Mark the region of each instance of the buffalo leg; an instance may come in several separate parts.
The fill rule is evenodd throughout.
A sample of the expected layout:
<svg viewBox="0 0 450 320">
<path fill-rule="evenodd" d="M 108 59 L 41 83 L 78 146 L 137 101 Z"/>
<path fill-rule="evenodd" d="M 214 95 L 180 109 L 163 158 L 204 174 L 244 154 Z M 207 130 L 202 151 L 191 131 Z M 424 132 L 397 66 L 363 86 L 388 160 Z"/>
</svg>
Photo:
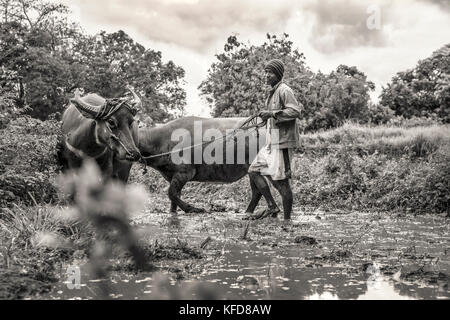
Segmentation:
<svg viewBox="0 0 450 320">
<path fill-rule="evenodd" d="M 293 202 L 293 196 L 289 181 L 289 179 L 279 180 L 272 180 L 269 176 L 269 178 L 274 186 L 280 194 L 282 198 L 284 213 L 284 219 L 287 220 L 291 219 L 291 215 Z"/>
<path fill-rule="evenodd" d="M 250 202 L 246 210 L 246 213 L 253 213 L 260 200 L 262 196 L 261 192 L 258 189 L 255 183 L 251 178 L 250 180 L 250 184 L 252 193 L 252 197 Z"/>
<path fill-rule="evenodd" d="M 176 173 L 172 178 L 168 192 L 171 203 L 172 201 L 171 207 L 171 212 L 173 213 L 177 211 L 172 211 L 177 206 L 181 208 L 184 212 L 189 213 L 200 213 L 206 211 L 203 209 L 194 207 L 185 202 L 180 199 L 181 191 L 185 184 L 193 178 L 195 172 L 190 172 L 186 173 Z"/>
<path fill-rule="evenodd" d="M 178 206 L 176 202 L 171 200 L 171 207 L 170 212 L 172 213 L 176 213 Z M 168 183 L 170 184 L 172 180 L 172 177 L 167 175 L 168 174 L 165 174 L 161 172 L 161 173 L 166 181 L 170 182 Z M 180 191 L 181 193 L 181 190 Z"/>
</svg>

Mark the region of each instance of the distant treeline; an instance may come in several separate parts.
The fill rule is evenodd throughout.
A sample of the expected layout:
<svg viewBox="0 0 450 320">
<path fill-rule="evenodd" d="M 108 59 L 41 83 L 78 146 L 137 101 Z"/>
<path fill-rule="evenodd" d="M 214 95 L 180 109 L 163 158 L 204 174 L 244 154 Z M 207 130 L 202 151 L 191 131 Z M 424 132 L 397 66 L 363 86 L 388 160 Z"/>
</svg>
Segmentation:
<svg viewBox="0 0 450 320">
<path fill-rule="evenodd" d="M 95 92 L 106 97 L 115 97 L 124 93 L 126 83 L 132 85 L 143 98 L 145 109 L 140 115 L 143 120 L 149 115 L 155 122 L 163 122 L 183 114 L 186 103 L 186 93 L 183 87 L 185 71 L 171 61 L 163 64 L 161 52 L 148 49 L 137 43 L 123 31 L 108 33 L 102 31 L 94 35 L 87 35 L 77 24 L 69 22 L 67 6 L 43 0 L 9 0 L 0 2 L 0 116 L 4 119 L 19 114 L 27 114 L 39 119 L 58 118 L 68 100 L 72 96 L 74 88 L 84 88 L 85 92 Z M 294 47 L 287 34 L 278 36 L 267 34 L 267 40 L 261 45 L 254 45 L 240 41 L 236 36 L 230 36 L 225 43 L 223 52 L 216 55 L 216 61 L 211 65 L 207 77 L 199 87 L 202 96 L 211 108 L 213 116 L 245 116 L 264 108 L 265 88 L 263 77 L 263 67 L 266 60 L 277 57 L 283 60 L 286 66 L 285 81 L 292 86 L 304 108 L 302 130 L 307 131 L 337 127 L 349 120 L 356 122 L 377 124 L 402 121 L 403 118 L 418 118 L 446 123 L 450 122 L 450 43 L 435 52 L 429 58 L 419 61 L 414 69 L 398 73 L 382 91 L 379 104 L 372 104 L 369 94 L 375 87 L 365 74 L 353 66 L 341 65 L 329 74 L 312 72 L 306 64 L 304 54 Z"/>
<path fill-rule="evenodd" d="M 53 114 L 61 112 L 76 87 L 82 88 L 87 92 L 95 92 L 105 97 L 115 97 L 125 93 L 125 84 L 130 83 L 142 97 L 145 107 L 145 113 L 157 121 L 164 121 L 182 112 L 185 105 L 185 92 L 181 85 L 185 70 L 171 62 L 163 63 L 161 53 L 143 47 L 121 30 L 110 34 L 103 31 L 95 35 L 87 35 L 78 25 L 67 21 L 68 9 L 65 5 L 39 0 L 10 0 L 0 2 L 0 110 L 4 115 L 20 112 L 44 120 Z"/>
<path fill-rule="evenodd" d="M 433 53 L 431 57 L 420 61 L 414 69 L 398 73 L 387 86 L 383 88 L 378 105 L 370 101 L 369 92 L 375 89 L 374 83 L 368 80 L 365 74 L 353 66 L 340 65 L 336 70 L 328 74 L 312 72 L 305 63 L 305 56 L 297 49 L 293 49 L 293 44 L 286 33 L 279 37 L 267 33 L 267 41 L 261 45 L 257 46 L 239 41 L 235 35 L 229 37 L 222 53 L 216 55 L 217 60 L 212 64 L 207 78 L 199 87 L 203 95 L 212 108 L 214 116 L 225 116 L 248 115 L 263 107 L 266 94 L 263 90 L 264 78 L 263 68 L 265 62 L 275 57 L 285 61 L 285 80 L 294 90 L 300 103 L 305 107 L 302 117 L 304 131 L 337 127 L 349 120 L 356 122 L 379 124 L 392 122 L 399 123 L 404 118 L 421 118 L 422 123 L 425 120 L 433 120 L 446 123 L 450 123 L 450 43 Z"/>
</svg>

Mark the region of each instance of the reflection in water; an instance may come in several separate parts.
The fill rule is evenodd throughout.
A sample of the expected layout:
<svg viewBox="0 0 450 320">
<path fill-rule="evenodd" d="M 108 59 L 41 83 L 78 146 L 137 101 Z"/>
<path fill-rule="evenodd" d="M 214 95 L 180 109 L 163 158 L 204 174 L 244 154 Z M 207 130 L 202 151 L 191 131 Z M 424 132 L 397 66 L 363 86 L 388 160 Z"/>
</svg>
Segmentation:
<svg viewBox="0 0 450 320">
<path fill-rule="evenodd" d="M 394 289 L 392 282 L 385 279 L 381 277 L 371 280 L 367 281 L 367 291 L 357 298 L 360 300 L 405 300 L 412 299 L 414 298 L 407 295 L 398 294 L 400 293 Z"/>
<path fill-rule="evenodd" d="M 229 213 L 204 216 L 168 215 L 151 214 L 140 221 L 150 241 L 165 238 L 180 238 L 192 244 L 200 244 L 208 235 L 213 239 L 204 252 L 207 257 L 201 261 L 190 261 L 186 264 L 201 264 L 201 272 L 195 273 L 183 280 L 172 279 L 165 284 L 167 292 L 177 292 L 187 287 L 196 279 L 209 284 L 214 292 L 227 299 L 423 299 L 450 298 L 447 284 L 408 282 L 385 275 L 379 269 L 383 266 L 397 264 L 400 254 L 411 252 L 412 244 L 415 254 L 423 252 L 441 257 L 439 268 L 448 268 L 448 256 L 442 254 L 438 246 L 448 247 L 448 230 L 437 228 L 443 224 L 435 220 L 393 221 L 385 222 L 382 229 L 373 228 L 356 247 L 351 237 L 359 236 L 360 224 L 368 222 L 368 217 L 361 214 L 348 215 L 319 220 L 301 216 L 298 221 L 299 229 L 287 229 L 276 222 L 264 221 L 253 224 L 249 232 L 250 242 L 239 239 L 244 226 L 239 218 Z M 130 274 L 123 272 L 111 273 L 110 285 L 112 292 L 109 298 L 124 299 L 151 299 L 165 297 L 157 294 L 152 273 Z M 70 290 L 62 283 L 48 296 L 43 298 L 63 299 L 74 298 L 92 299 L 99 298 L 99 282 L 93 282 L 88 274 L 83 273 L 83 287 L 79 290 Z M 324 255 L 337 248 L 343 251 L 347 242 L 357 249 L 351 255 L 340 260 L 326 260 Z M 299 245 L 292 240 L 297 235 L 307 235 L 318 239 L 320 246 Z M 433 247 L 416 235 L 427 232 L 427 241 L 433 240 L 437 245 Z M 193 291 L 188 298 L 196 299 L 200 297 Z M 165 261 L 165 266 L 175 263 Z M 413 227 L 416 232 L 409 232 Z M 369 266 L 361 269 L 364 264 Z"/>
<path fill-rule="evenodd" d="M 340 298 L 335 295 L 335 294 L 328 292 L 318 293 L 318 292 L 309 296 L 307 299 L 312 300 L 337 300 Z"/>
</svg>

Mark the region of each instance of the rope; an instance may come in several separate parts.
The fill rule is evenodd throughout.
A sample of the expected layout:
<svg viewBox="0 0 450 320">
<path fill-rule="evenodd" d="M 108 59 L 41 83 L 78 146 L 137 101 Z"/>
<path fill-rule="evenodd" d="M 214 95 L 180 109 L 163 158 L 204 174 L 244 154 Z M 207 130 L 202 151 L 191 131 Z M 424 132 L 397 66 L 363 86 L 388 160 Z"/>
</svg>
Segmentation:
<svg viewBox="0 0 450 320">
<path fill-rule="evenodd" d="M 215 142 L 223 140 L 235 135 L 237 130 L 246 130 L 253 129 L 253 128 L 259 133 L 258 129 L 266 124 L 266 121 L 261 122 L 246 126 L 249 123 L 253 123 L 258 116 L 256 115 L 252 115 L 254 116 L 249 117 L 240 127 L 235 129 L 231 132 L 219 138 L 212 141 L 208 141 L 201 143 L 200 143 L 184 148 L 170 151 L 154 155 L 146 156 L 141 156 L 141 159 L 145 160 L 164 156 L 169 155 L 174 153 L 178 153 L 187 150 L 189 150 L 196 147 L 201 146 Z"/>
<path fill-rule="evenodd" d="M 127 154 L 131 156 L 132 155 L 131 153 L 127 148 L 119 137 L 113 133 L 111 129 L 107 123 L 106 126 L 109 130 L 110 132 L 111 138 L 117 141 L 125 150 Z"/>
</svg>

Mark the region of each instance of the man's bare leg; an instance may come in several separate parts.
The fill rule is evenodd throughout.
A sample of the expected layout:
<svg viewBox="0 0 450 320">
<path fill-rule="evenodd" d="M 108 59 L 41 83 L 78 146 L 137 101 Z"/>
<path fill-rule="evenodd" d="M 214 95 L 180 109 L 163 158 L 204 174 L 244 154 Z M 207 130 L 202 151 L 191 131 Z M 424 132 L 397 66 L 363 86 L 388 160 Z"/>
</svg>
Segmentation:
<svg viewBox="0 0 450 320">
<path fill-rule="evenodd" d="M 287 220 L 291 219 L 291 215 L 293 203 L 293 196 L 289 181 L 289 179 L 279 180 L 273 180 L 269 177 L 271 181 L 271 182 L 280 194 L 282 198 L 284 214 L 284 219 Z"/>
<path fill-rule="evenodd" d="M 258 173 L 254 172 L 249 172 L 249 176 L 251 180 L 266 200 L 269 207 L 269 208 L 264 211 L 259 215 L 255 217 L 251 217 L 254 219 L 261 219 L 267 217 L 267 216 L 276 214 L 280 211 L 270 191 L 270 188 L 266 180 L 263 176 Z"/>
</svg>

